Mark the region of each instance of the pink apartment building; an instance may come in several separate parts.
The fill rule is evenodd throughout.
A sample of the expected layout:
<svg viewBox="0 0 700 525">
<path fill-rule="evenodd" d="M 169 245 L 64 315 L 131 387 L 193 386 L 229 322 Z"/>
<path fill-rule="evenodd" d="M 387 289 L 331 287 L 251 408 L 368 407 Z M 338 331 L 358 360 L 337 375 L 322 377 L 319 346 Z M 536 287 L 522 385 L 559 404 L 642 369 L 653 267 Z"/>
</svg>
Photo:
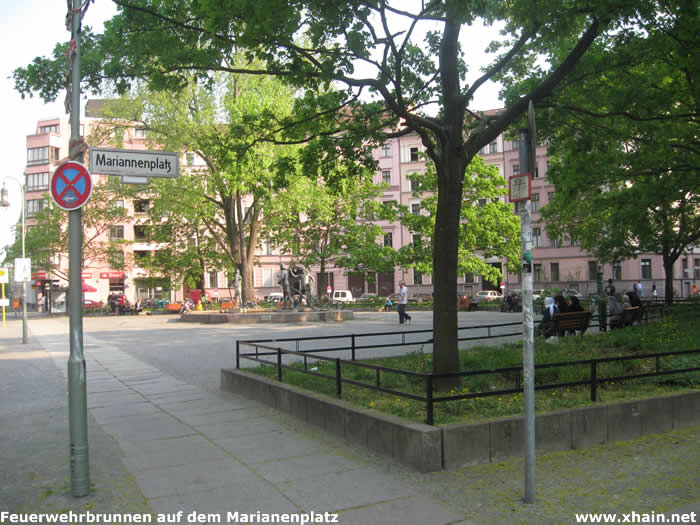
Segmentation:
<svg viewBox="0 0 700 525">
<path fill-rule="evenodd" d="M 104 239 L 124 239 L 124 257 L 135 263 L 122 269 L 87 261 L 83 269 L 83 280 L 87 287 L 85 298 L 104 301 L 111 292 L 123 292 L 130 301 L 149 297 L 182 300 L 183 290 L 164 295 L 167 285 L 145 280 L 146 272 L 138 266 L 138 260 L 159 247 L 149 242 L 144 229 L 147 216 L 148 199 L 121 202 L 133 220 L 111 229 Z M 532 209 L 533 213 L 534 289 L 570 287 L 586 295 L 596 292 L 597 261 L 575 245 L 565 245 L 547 238 L 538 210 L 550 200 L 555 188 L 545 181 L 548 162 L 545 146 L 537 147 L 537 161 L 533 181 Z M 66 118 L 40 120 L 35 134 L 27 136 L 26 196 L 28 227 L 34 214 L 49 204 L 46 197 L 50 176 L 59 160 L 67 156 L 70 128 Z M 373 152 L 379 167 L 374 181 L 388 184 L 381 200 L 399 202 L 415 213 L 420 213 L 420 199 L 413 196 L 409 174 L 425 171 L 425 162 L 420 154 L 424 150 L 419 136 L 413 134 L 390 140 Z M 432 293 L 432 277 L 413 270 L 396 269 L 393 273 L 378 274 L 369 282 L 361 274 L 345 273 L 344 269 L 330 266 L 326 280 L 333 289 L 350 289 L 356 297 L 366 292 L 384 296 L 397 291 L 399 280 L 405 279 L 412 293 Z M 630 289 L 634 281 L 641 280 L 645 295 L 651 295 L 652 284 L 656 285 L 659 295 L 663 294 L 664 275 L 660 255 L 640 254 L 638 258 L 603 267 L 603 279 L 613 278 L 618 290 Z M 259 250 L 253 280 L 257 298 L 262 298 L 280 289 L 277 283 L 280 263 L 288 263 L 289 257 L 264 241 Z M 47 308 L 50 296 L 53 311 L 61 311 L 65 306 L 66 281 L 58 276 L 34 267 L 29 302 Z M 489 164 L 496 165 L 505 179 L 520 172 L 517 142 L 507 141 L 502 134 L 480 152 Z M 692 284 L 700 280 L 700 249 L 696 247 L 677 261 L 674 285 L 681 296 L 689 295 Z M 412 233 L 400 223 L 379 222 L 384 233 L 382 243 L 397 249 L 412 242 Z M 205 286 L 211 298 L 229 298 L 231 285 L 225 272 L 212 268 L 205 275 Z M 466 275 L 458 280 L 458 292 L 474 292 L 484 289 L 498 289 L 501 283 L 491 283 L 476 275 Z M 123 149 L 145 149 L 145 130 L 135 127 L 125 131 Z M 88 134 L 99 120 L 101 100 L 89 100 L 82 126 Z M 519 288 L 519 276 L 507 272 L 503 279 L 507 291 Z M 183 154 L 181 167 L 198 166 L 201 160 L 191 154 Z M 55 263 L 67 270 L 68 260 L 57 254 Z M 506 261 L 495 258 L 488 263 L 504 270 Z M 317 282 L 319 269 L 312 268 Z M 94 175 L 96 184 L 100 176 Z"/>
</svg>

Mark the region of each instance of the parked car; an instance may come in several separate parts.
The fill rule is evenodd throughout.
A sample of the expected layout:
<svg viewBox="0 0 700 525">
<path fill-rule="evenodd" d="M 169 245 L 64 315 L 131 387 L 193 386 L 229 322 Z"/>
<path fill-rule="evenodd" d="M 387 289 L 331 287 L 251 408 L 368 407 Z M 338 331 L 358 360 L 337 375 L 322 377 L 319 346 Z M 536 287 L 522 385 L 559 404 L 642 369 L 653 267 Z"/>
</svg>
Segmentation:
<svg viewBox="0 0 700 525">
<path fill-rule="evenodd" d="M 281 292 L 272 292 L 267 296 L 266 300 L 271 303 L 278 303 L 282 301 L 284 296 Z"/>
<path fill-rule="evenodd" d="M 432 301 L 433 297 L 432 294 L 423 292 L 417 292 L 413 294 L 409 294 L 408 301 L 410 303 L 416 303 L 427 302 Z"/>
<path fill-rule="evenodd" d="M 493 290 L 489 290 L 487 291 L 480 291 L 475 294 L 474 298 L 475 302 L 490 301 L 496 300 L 500 300 L 504 297 L 500 292 Z"/>
<path fill-rule="evenodd" d="M 350 290 L 334 290 L 331 298 L 332 302 L 350 303 L 354 303 L 355 300 Z"/>
<path fill-rule="evenodd" d="M 359 298 L 360 301 L 371 301 L 377 298 L 377 294 L 375 293 L 369 293 L 367 292 L 362 294 Z"/>
<path fill-rule="evenodd" d="M 84 299 L 83 304 L 83 308 L 86 310 L 98 308 L 102 308 L 102 302 L 100 302 L 88 299 Z"/>
</svg>

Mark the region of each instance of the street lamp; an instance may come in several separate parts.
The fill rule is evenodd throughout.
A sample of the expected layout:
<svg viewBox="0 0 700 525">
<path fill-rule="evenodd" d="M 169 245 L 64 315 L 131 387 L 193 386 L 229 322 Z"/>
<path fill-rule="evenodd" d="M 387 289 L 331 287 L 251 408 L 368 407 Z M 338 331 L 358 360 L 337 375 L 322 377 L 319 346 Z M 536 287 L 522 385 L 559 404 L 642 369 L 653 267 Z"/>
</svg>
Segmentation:
<svg viewBox="0 0 700 525">
<path fill-rule="evenodd" d="M 22 230 L 21 234 L 22 250 L 22 258 L 25 259 L 25 246 L 26 224 L 25 193 L 25 185 L 10 176 L 3 179 L 3 185 L 0 191 L 0 207 L 9 208 L 10 204 L 8 198 L 8 191 L 6 187 L 5 180 L 12 180 L 18 183 L 21 194 L 21 212 Z M 23 279 L 22 284 L 22 309 L 23 313 L 22 322 L 22 344 L 28 344 L 27 318 L 26 302 L 27 298 L 26 279 Z"/>
</svg>

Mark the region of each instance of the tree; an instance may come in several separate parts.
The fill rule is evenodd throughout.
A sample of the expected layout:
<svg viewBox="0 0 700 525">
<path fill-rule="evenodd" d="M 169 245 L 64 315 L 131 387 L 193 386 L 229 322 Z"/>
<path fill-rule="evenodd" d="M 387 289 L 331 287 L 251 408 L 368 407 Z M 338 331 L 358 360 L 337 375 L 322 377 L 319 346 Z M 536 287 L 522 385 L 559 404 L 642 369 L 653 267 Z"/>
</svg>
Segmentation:
<svg viewBox="0 0 700 525">
<path fill-rule="evenodd" d="M 319 265 L 320 275 L 317 285 L 319 294 L 326 290 L 325 276 L 327 267 L 332 263 L 351 271 L 385 271 L 393 269 L 393 251 L 378 244 L 377 240 L 383 233 L 380 227 L 371 222 L 378 214 L 385 213 L 380 203 L 374 200 L 382 194 L 382 187 L 372 184 L 371 179 L 373 172 L 366 170 L 355 176 L 328 174 L 324 179 L 313 179 L 299 174 L 295 178 L 290 177 L 286 188 L 280 190 L 276 196 L 276 211 L 267 218 L 265 225 L 265 236 L 271 243 L 290 255 L 293 261 L 305 266 Z M 324 169 L 344 171 L 340 165 L 323 162 Z M 335 184 L 328 184 L 326 180 L 334 180 Z"/>
<path fill-rule="evenodd" d="M 548 173 L 548 180 L 556 186 L 555 198 L 542 210 L 549 234 L 558 238 L 567 235 L 578 240 L 602 262 L 614 262 L 648 252 L 661 254 L 666 277 L 665 294 L 667 302 L 673 298 L 673 266 L 677 259 L 700 240 L 700 167 L 698 141 L 698 81 L 700 71 L 697 5 L 691 2 L 681 2 L 640 27 L 612 36 L 598 46 L 580 66 L 582 82 L 550 100 L 544 109 L 541 127 L 550 143 L 550 152 L 555 158 Z"/>
<path fill-rule="evenodd" d="M 469 273 L 480 275 L 491 282 L 500 282 L 503 274 L 486 260 L 492 257 L 507 258 L 512 271 L 519 271 L 520 231 L 519 219 L 513 214 L 511 205 L 501 200 L 506 191 L 504 180 L 496 166 L 486 164 L 482 157 L 475 156 L 466 169 L 464 182 L 458 243 L 458 272 L 462 274 Z M 425 174 L 413 174 L 412 179 L 418 186 L 413 196 L 422 198 L 420 205 L 425 214 L 415 214 L 405 206 L 401 207 L 401 221 L 414 234 L 414 242 L 400 249 L 398 259 L 403 267 L 413 266 L 423 273 L 433 273 L 432 246 L 432 237 L 435 227 L 435 217 L 437 210 L 437 196 L 434 192 L 437 186 L 437 179 L 434 167 L 430 163 Z"/>
<path fill-rule="evenodd" d="M 144 89 L 134 90 L 128 98 L 105 103 L 105 115 L 113 117 L 104 124 L 103 136 L 113 135 L 114 128 L 142 126 L 148 131 L 151 147 L 190 152 L 205 162 L 203 167 L 183 167 L 180 179 L 153 180 L 151 195 L 154 201 L 149 213 L 153 227 L 179 241 L 169 251 L 169 259 L 166 263 L 158 256 L 151 262 L 154 271 L 168 269 L 181 277 L 189 275 L 196 287 L 203 287 L 204 268 L 238 268 L 241 272 L 243 301 L 254 300 L 253 275 L 254 253 L 258 245 L 263 222 L 263 209 L 270 215 L 275 201 L 271 198 L 278 174 L 276 166 L 279 156 L 290 155 L 295 148 L 260 141 L 272 125 L 291 111 L 292 93 L 275 78 L 240 74 L 225 78 L 212 79 L 211 86 L 202 86 L 193 80 L 176 94 Z M 167 242 L 161 234 L 158 242 Z M 198 239 L 188 243 L 185 239 Z"/>
<path fill-rule="evenodd" d="M 106 25 L 105 33 L 86 40 L 85 53 L 95 57 L 86 63 L 88 83 L 99 89 L 105 76 L 122 88 L 134 78 L 146 78 L 152 85 L 176 90 L 192 72 L 204 79 L 217 72 L 275 75 L 304 90 L 307 109 L 316 107 L 318 115 L 340 114 L 336 121 L 350 131 L 373 131 L 390 137 L 415 131 L 421 138 L 427 154 L 435 166 L 439 188 L 433 245 L 435 303 L 434 314 L 434 370 L 440 372 L 458 370 L 457 309 L 454 299 L 457 279 L 459 233 L 465 168 L 477 152 L 510 126 L 525 112 L 529 102 L 544 100 L 566 79 L 599 36 L 616 31 L 631 18 L 652 16 L 657 8 L 655 0 L 613 0 L 603 3 L 591 3 L 525 0 L 466 2 L 462 0 L 429 0 L 418 5 L 378 0 L 351 0 L 343 3 L 312 0 L 276 3 L 273 10 L 268 2 L 245 0 L 231 3 L 148 0 L 114 0 L 122 11 Z M 473 25 L 477 19 L 505 21 L 504 40 L 492 49 L 501 53 L 471 85 L 464 80 L 468 69 L 460 43 L 460 31 Z M 500 114 L 491 116 L 467 110 L 475 93 L 489 79 L 531 76 L 533 81 L 526 94 L 510 103 Z M 16 84 L 21 93 L 46 92 L 41 75 L 43 63 L 15 72 Z M 338 91 L 315 98 L 317 88 L 334 84 Z M 240 49 L 251 61 L 243 66 L 231 59 Z M 545 66 L 536 61 L 544 53 L 549 60 Z M 359 102 L 366 93 L 372 101 L 368 105 Z M 310 122 L 308 114 L 299 122 Z"/>
<path fill-rule="evenodd" d="M 123 240 L 123 234 L 115 229 L 131 220 L 125 211 L 114 199 L 116 186 L 108 180 L 94 185 L 90 197 L 82 208 L 82 221 L 84 233 L 82 237 L 82 269 L 107 265 L 115 269 L 123 268 L 130 265 L 130 261 L 124 257 L 124 247 L 127 242 Z M 26 257 L 31 258 L 33 268 L 40 268 L 68 281 L 68 274 L 62 270 L 62 266 L 57 262 L 68 259 L 68 212 L 49 202 L 49 196 L 45 195 L 47 205 L 31 218 L 36 222 L 27 232 L 25 238 L 25 249 Z M 6 261 L 21 256 L 21 239 L 19 236 L 7 252 Z"/>
</svg>

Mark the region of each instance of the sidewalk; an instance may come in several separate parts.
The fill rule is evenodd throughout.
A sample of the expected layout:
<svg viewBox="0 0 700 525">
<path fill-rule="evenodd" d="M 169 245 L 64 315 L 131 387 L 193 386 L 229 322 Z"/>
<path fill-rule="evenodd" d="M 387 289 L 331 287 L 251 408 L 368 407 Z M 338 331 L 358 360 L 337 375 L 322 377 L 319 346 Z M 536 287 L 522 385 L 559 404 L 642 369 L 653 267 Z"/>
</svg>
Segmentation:
<svg viewBox="0 0 700 525">
<path fill-rule="evenodd" d="M 253 514 L 259 513 L 339 513 L 339 524 L 417 525 L 537 523 L 575 523 L 574 513 L 700 511 L 698 427 L 583 450 L 538 456 L 537 461 L 537 505 L 522 505 L 522 461 L 477 466 L 452 472 L 420 474 L 341 443 L 257 403 L 229 394 L 209 391 L 183 381 L 109 343 L 85 335 L 88 388 L 90 472 L 93 489 L 89 496 L 75 500 L 70 494 L 66 382 L 68 350 L 67 320 L 46 320 L 31 323 L 30 345 L 21 345 L 21 321 L 10 322 L 0 336 L 0 509 L 18 512 L 167 513 L 198 512 L 211 523 L 247 523 L 227 520 L 227 513 Z"/>
</svg>

